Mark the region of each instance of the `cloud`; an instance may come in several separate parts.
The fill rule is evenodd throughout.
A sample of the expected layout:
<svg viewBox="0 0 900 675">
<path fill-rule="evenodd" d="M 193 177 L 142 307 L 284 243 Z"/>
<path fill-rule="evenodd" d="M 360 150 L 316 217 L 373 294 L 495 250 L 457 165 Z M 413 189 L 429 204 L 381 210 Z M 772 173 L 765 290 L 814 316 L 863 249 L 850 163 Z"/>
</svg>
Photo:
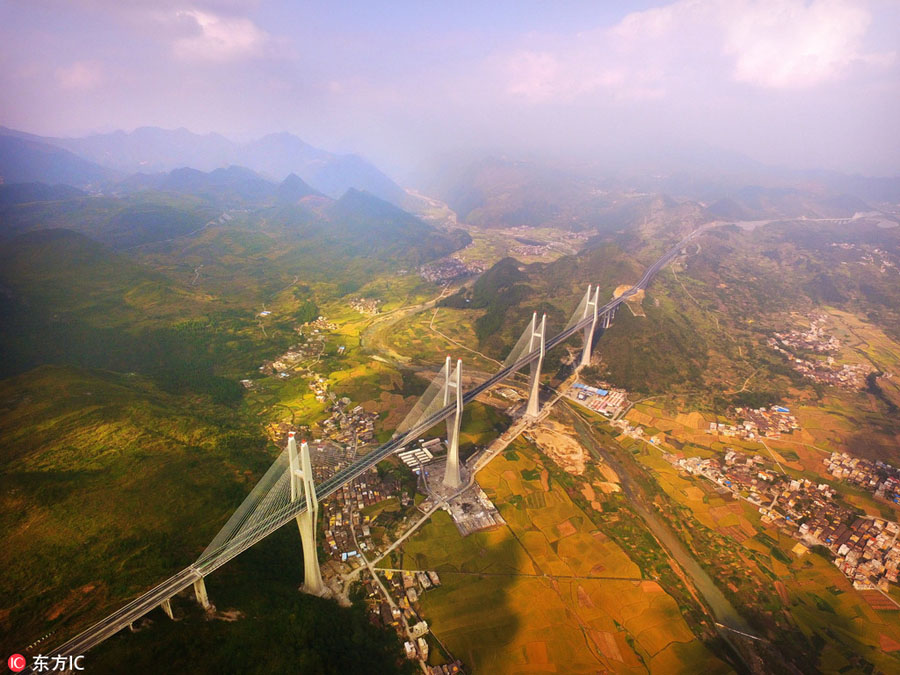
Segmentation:
<svg viewBox="0 0 900 675">
<path fill-rule="evenodd" d="M 807 4 L 801 0 L 780 0 L 768 3 L 749 2 L 736 5 L 740 10 L 734 15 L 726 8 L 722 22 L 725 33 L 723 51 L 734 58 L 733 76 L 735 80 L 765 87 L 782 88 L 807 88 L 840 77 L 853 63 L 867 61 L 870 56 L 863 53 L 863 40 L 871 19 L 870 13 L 859 4 L 838 0 L 816 0 Z"/>
<path fill-rule="evenodd" d="M 89 13 L 119 28 L 149 37 L 169 50 L 177 59 L 196 62 L 225 63 L 246 59 L 290 56 L 285 40 L 271 35 L 248 16 L 260 5 L 260 0 L 32 0 L 38 4 L 57 10 L 65 9 L 76 13 Z"/>
<path fill-rule="evenodd" d="M 615 100 L 643 100 L 663 97 L 669 89 L 688 86 L 719 86 L 730 82 L 765 89 L 808 89 L 839 79 L 854 67 L 879 67 L 894 63 L 894 53 L 879 53 L 866 48 L 865 39 L 872 18 L 865 6 L 851 0 L 679 0 L 669 5 L 628 14 L 613 26 L 588 31 L 572 36 L 545 36 L 540 46 L 515 49 L 500 60 L 507 94 L 536 103 L 568 101 L 588 95 L 600 95 Z"/>
<path fill-rule="evenodd" d="M 92 61 L 79 61 L 56 69 L 55 77 L 60 87 L 67 90 L 76 90 L 85 91 L 94 89 L 101 85 L 105 79 L 103 67 L 99 63 Z"/>
<path fill-rule="evenodd" d="M 43 6 L 55 9 L 76 9 L 106 13 L 139 13 L 143 12 L 176 9 L 184 9 L 188 3 L 183 0 L 28 0 L 29 5 Z M 238 13 L 252 10 L 259 6 L 261 0 L 194 0 L 188 4 L 192 7 L 220 12 Z"/>
<path fill-rule="evenodd" d="M 188 34 L 175 40 L 172 47 L 175 56 L 185 60 L 219 62 L 226 62 L 248 58 L 260 57 L 270 53 L 274 43 L 270 35 L 248 18 L 242 17 L 216 15 L 211 12 L 194 9 L 185 9 L 175 11 L 175 18 Z"/>
<path fill-rule="evenodd" d="M 540 101 L 557 97 L 571 86 L 563 82 L 561 76 L 561 68 L 559 59 L 550 52 L 538 51 L 519 50 L 509 57 L 506 64 L 508 72 L 508 84 L 506 89 L 508 93 L 534 101 Z"/>
</svg>

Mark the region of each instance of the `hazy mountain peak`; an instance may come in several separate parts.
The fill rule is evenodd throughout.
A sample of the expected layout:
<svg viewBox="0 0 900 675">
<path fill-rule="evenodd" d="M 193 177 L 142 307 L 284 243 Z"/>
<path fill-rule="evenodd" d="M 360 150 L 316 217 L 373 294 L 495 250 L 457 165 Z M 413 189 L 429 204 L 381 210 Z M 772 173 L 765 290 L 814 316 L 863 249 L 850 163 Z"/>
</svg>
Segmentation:
<svg viewBox="0 0 900 675">
<path fill-rule="evenodd" d="M 290 173 L 278 186 L 276 192 L 279 201 L 287 203 L 294 203 L 307 196 L 317 195 L 321 194 L 310 186 L 298 176 L 294 173 Z"/>
<path fill-rule="evenodd" d="M 39 142 L 65 149 L 95 163 L 129 173 L 162 173 L 185 167 L 207 172 L 235 165 L 246 167 L 278 181 L 293 173 L 314 189 L 336 199 L 350 188 L 362 189 L 402 207 L 407 194 L 394 182 L 362 157 L 352 154 L 339 155 L 314 147 L 290 132 L 276 132 L 247 143 L 237 143 L 215 133 L 200 135 L 183 128 L 169 130 L 156 127 L 140 127 L 130 132 L 119 131 L 76 138 L 43 138 L 9 130 L 4 135 Z M 68 182 L 57 178 L 31 175 L 25 180 L 51 182 Z"/>
</svg>

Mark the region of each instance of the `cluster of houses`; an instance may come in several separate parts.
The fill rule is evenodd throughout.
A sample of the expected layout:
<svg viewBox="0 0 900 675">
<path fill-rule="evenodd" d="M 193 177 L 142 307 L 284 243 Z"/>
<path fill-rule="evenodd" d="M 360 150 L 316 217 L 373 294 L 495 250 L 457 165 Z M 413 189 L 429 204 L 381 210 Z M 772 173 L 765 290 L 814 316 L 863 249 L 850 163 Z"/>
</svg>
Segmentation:
<svg viewBox="0 0 900 675">
<path fill-rule="evenodd" d="M 734 409 L 734 415 L 739 422 L 735 424 L 709 422 L 709 433 L 726 437 L 734 437 L 751 440 L 761 437 L 778 438 L 784 433 L 791 433 L 800 428 L 799 424 L 788 408 L 781 406 L 772 406 L 768 408 L 750 408 L 738 407 Z"/>
<path fill-rule="evenodd" d="M 324 350 L 324 340 L 311 340 L 306 343 L 295 345 L 274 360 L 265 362 L 259 369 L 261 373 L 276 376 L 282 379 L 286 379 L 297 373 L 300 369 L 300 363 L 320 356 Z"/>
<path fill-rule="evenodd" d="M 366 589 L 372 621 L 387 628 L 393 628 L 403 640 L 406 657 L 411 660 L 419 659 L 428 675 L 454 675 L 464 673 L 462 663 L 457 660 L 440 665 L 430 666 L 426 664 L 430 653 L 430 647 L 426 637 L 430 630 L 427 622 L 422 619 L 418 611 L 418 602 L 423 592 L 441 586 L 440 576 L 434 571 L 411 571 L 381 570 L 383 585 L 390 597 L 385 598 L 375 581 L 367 578 L 363 582 Z"/>
<path fill-rule="evenodd" d="M 350 300 L 350 304 L 351 308 L 364 315 L 373 316 L 380 313 L 380 308 L 381 300 L 377 299 L 357 297 Z"/>
<path fill-rule="evenodd" d="M 810 328 L 805 331 L 793 330 L 785 333 L 779 332 L 774 333 L 774 338 L 787 348 L 794 350 L 804 350 L 819 353 L 836 353 L 840 348 L 841 344 L 839 340 L 824 331 L 829 317 L 823 313 L 813 313 L 808 317 L 810 321 Z"/>
<path fill-rule="evenodd" d="M 876 499 L 893 503 L 900 504 L 900 469 L 879 460 L 874 461 L 850 456 L 846 453 L 833 452 L 830 456 L 824 460 L 827 471 L 836 478 L 858 486 L 873 493 Z"/>
<path fill-rule="evenodd" d="M 437 571 L 401 571 L 384 571 L 385 586 L 396 604 L 393 610 L 387 601 L 382 602 L 380 608 L 383 624 L 389 613 L 392 618 L 399 612 L 404 617 L 409 628 L 408 639 L 404 643 L 407 658 L 427 661 L 429 654 L 429 646 L 424 636 L 428 631 L 428 624 L 421 619 L 417 611 L 417 606 L 421 594 L 430 589 L 442 585 Z M 399 628 L 399 624 L 394 623 L 395 628 Z"/>
<path fill-rule="evenodd" d="M 361 567 L 363 554 L 369 558 L 377 557 L 379 541 L 386 541 L 379 535 L 376 518 L 366 514 L 367 507 L 373 506 L 399 493 L 401 506 L 408 507 L 414 502 L 408 493 L 401 492 L 398 480 L 389 474 L 380 475 L 376 469 L 372 468 L 322 502 L 325 526 L 324 537 L 326 550 L 335 564 L 345 565 L 351 568 Z M 422 619 L 419 604 L 422 594 L 441 585 L 441 579 L 437 572 L 432 570 L 404 571 L 387 569 L 378 571 L 381 583 L 368 576 L 361 577 L 373 623 L 394 629 L 403 640 L 407 658 L 420 661 L 424 670 L 435 675 L 447 675 L 463 673 L 462 663 L 457 660 L 437 666 L 427 665 L 430 649 L 426 636 L 429 631 L 428 624 Z"/>
<path fill-rule="evenodd" d="M 375 421 L 379 418 L 377 413 L 367 411 L 360 405 L 350 408 L 351 401 L 347 396 L 334 401 L 329 417 L 319 422 L 318 425 L 326 437 L 337 442 L 351 445 L 355 448 L 360 444 L 368 443 L 375 440 Z M 328 385 L 324 381 L 322 385 Z"/>
<path fill-rule="evenodd" d="M 323 332 L 329 332 L 337 329 L 337 324 L 328 320 L 325 316 L 320 316 L 315 319 L 305 323 L 295 329 L 298 333 L 306 335 L 317 335 Z"/>
<path fill-rule="evenodd" d="M 381 475 L 374 466 L 355 480 L 347 483 L 321 503 L 324 524 L 323 535 L 324 549 L 336 567 L 330 569 L 352 569 L 362 566 L 362 555 L 375 556 L 380 542 L 385 541 L 376 522 L 377 517 L 366 513 L 367 509 L 399 494 L 401 507 L 410 507 L 414 501 L 407 492 L 401 491 L 399 481 L 394 475 L 387 473 Z M 457 661 L 439 666 L 428 666 L 429 646 L 425 636 L 429 631 L 427 623 L 421 619 L 417 604 L 422 593 L 441 584 L 440 576 L 434 571 L 385 571 L 386 589 L 390 597 L 386 599 L 373 579 L 366 577 L 362 579 L 366 592 L 373 622 L 395 629 L 404 641 L 407 658 L 421 660 L 426 672 L 444 675 L 463 672 L 461 661 Z M 314 441 L 309 448 L 317 483 L 349 464 L 357 454 L 334 442 Z"/>
<path fill-rule="evenodd" d="M 897 536 L 900 531 L 900 525 L 894 522 L 878 518 L 857 518 L 848 528 L 839 534 L 835 533 L 836 538 L 828 547 L 836 556 L 833 563 L 849 578 L 853 580 L 854 587 L 858 589 L 877 588 L 886 592 L 890 589 L 888 583 L 897 583 L 900 566 L 900 549 L 897 545 Z"/>
<path fill-rule="evenodd" d="M 548 252 L 550 248 L 548 244 L 521 244 L 510 249 L 511 254 L 526 257 L 532 257 L 543 256 Z"/>
<path fill-rule="evenodd" d="M 878 265 L 880 273 L 885 273 L 889 270 L 897 270 L 897 264 L 890 258 L 890 254 L 886 251 L 876 247 L 869 252 L 862 250 L 860 255 L 859 262 Z M 861 249 L 857 245 L 849 243 L 832 243 L 831 246 L 845 250 L 852 250 L 856 251 Z"/>
<path fill-rule="evenodd" d="M 433 283 L 442 284 L 461 278 L 477 274 L 481 274 L 486 268 L 485 264 L 476 262 L 466 263 L 455 257 L 447 257 L 424 265 L 419 268 L 419 273 L 425 280 Z"/>
<path fill-rule="evenodd" d="M 866 378 L 873 370 L 869 365 L 860 363 L 850 364 L 837 364 L 833 355 L 840 349 L 841 344 L 838 339 L 825 333 L 826 315 L 818 313 L 810 316 L 810 328 L 806 331 L 795 330 L 785 333 L 776 333 L 767 339 L 767 343 L 771 348 L 785 356 L 796 371 L 816 382 L 856 390 L 864 388 Z M 819 354 L 829 354 L 824 360 L 804 358 L 797 355 L 797 351 L 813 352 Z"/>
<path fill-rule="evenodd" d="M 325 347 L 326 332 L 336 329 L 336 324 L 328 321 L 323 315 L 313 321 L 305 323 L 294 330 L 305 339 L 300 343 L 296 344 L 274 360 L 265 362 L 259 369 L 261 373 L 275 376 L 282 379 L 287 379 L 298 373 L 303 374 L 310 379 L 310 386 L 319 401 L 324 401 L 327 394 L 327 387 L 324 378 L 314 372 L 311 368 L 301 369 L 299 364 L 319 357 L 324 353 Z M 241 383 L 248 388 L 252 388 L 252 381 L 246 379 Z"/>
<path fill-rule="evenodd" d="M 327 553 L 335 560 L 353 565 L 361 550 L 366 551 L 373 550 L 375 544 L 372 538 L 372 518 L 362 513 L 365 508 L 379 503 L 399 493 L 399 482 L 386 473 L 383 477 L 379 477 L 377 470 L 372 468 L 355 480 L 346 484 L 322 503 L 325 527 L 323 534 Z M 409 503 L 407 494 L 405 502 Z"/>
<path fill-rule="evenodd" d="M 834 489 L 826 484 L 818 484 L 806 479 L 795 479 L 773 470 L 760 455 L 748 456 L 729 449 L 721 464 L 716 458 L 685 457 L 670 454 L 664 455 L 668 461 L 686 473 L 704 477 L 716 485 L 719 492 L 743 499 L 755 505 L 762 516 L 762 522 L 777 527 L 783 532 L 809 546 L 825 546 L 834 556 L 834 563 L 853 583 L 856 589 L 886 588 L 889 582 L 897 582 L 900 565 L 900 547 L 896 544 L 900 525 L 885 519 L 860 516 L 857 512 L 838 503 Z"/>
</svg>

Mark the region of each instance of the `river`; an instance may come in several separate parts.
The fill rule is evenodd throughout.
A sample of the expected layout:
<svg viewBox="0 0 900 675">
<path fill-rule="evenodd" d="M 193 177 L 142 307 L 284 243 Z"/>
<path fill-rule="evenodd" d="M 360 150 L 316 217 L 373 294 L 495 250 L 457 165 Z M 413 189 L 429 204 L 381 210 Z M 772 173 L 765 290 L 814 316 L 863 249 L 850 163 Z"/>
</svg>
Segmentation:
<svg viewBox="0 0 900 675">
<path fill-rule="evenodd" d="M 691 579 L 697 589 L 711 609 L 716 621 L 728 628 L 745 633 L 752 633 L 747 623 L 716 585 L 712 579 L 665 524 L 658 519 L 656 515 L 646 508 L 637 496 L 628 473 L 614 457 L 606 451 L 592 438 L 590 430 L 577 413 L 574 417 L 576 425 L 581 425 L 581 436 L 590 438 L 592 442 L 589 450 L 609 465 L 619 477 L 622 491 L 635 511 L 645 522 L 650 530 Z"/>
</svg>

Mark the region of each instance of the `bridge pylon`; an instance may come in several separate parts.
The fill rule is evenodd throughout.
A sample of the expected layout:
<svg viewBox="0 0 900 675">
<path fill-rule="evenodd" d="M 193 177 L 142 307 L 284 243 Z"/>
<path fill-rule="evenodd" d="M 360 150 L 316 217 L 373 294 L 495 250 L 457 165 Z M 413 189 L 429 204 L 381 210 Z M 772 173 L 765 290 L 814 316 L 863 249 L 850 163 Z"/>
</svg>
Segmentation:
<svg viewBox="0 0 900 675">
<path fill-rule="evenodd" d="M 534 312 L 530 326 L 530 336 L 528 353 L 539 350 L 538 358 L 530 363 L 530 373 L 529 396 L 525 415 L 536 417 L 540 411 L 539 394 L 541 370 L 545 352 L 545 340 L 546 314 L 543 315 L 539 325 L 537 321 L 537 313 Z"/>
<path fill-rule="evenodd" d="M 455 372 L 451 373 L 451 357 L 447 355 L 444 370 L 443 402 L 444 407 L 451 405 L 451 389 L 455 400 L 455 412 L 446 421 L 447 426 L 448 448 L 443 484 L 450 488 L 459 488 L 462 484 L 459 462 L 459 435 L 463 410 L 463 395 L 461 378 L 462 368 L 462 360 L 458 358 Z"/>
<path fill-rule="evenodd" d="M 211 605 L 209 601 L 204 579 L 202 576 L 200 578 L 194 581 L 193 586 L 197 602 L 206 610 L 210 609 Z"/>
<path fill-rule="evenodd" d="M 589 284 L 584 303 L 583 320 L 592 317 L 591 323 L 584 328 L 584 334 L 583 347 L 579 367 L 585 367 L 590 365 L 593 338 L 595 333 L 598 320 L 599 296 L 599 286 L 595 287 L 592 294 L 592 286 Z"/>
<path fill-rule="evenodd" d="M 322 578 L 317 555 L 316 540 L 316 529 L 318 506 L 308 444 L 303 440 L 298 454 L 295 432 L 289 432 L 288 444 L 291 502 L 297 501 L 301 496 L 305 499 L 306 510 L 296 517 L 302 543 L 304 562 L 304 583 L 301 590 L 314 595 L 323 595 L 326 589 Z"/>
</svg>

